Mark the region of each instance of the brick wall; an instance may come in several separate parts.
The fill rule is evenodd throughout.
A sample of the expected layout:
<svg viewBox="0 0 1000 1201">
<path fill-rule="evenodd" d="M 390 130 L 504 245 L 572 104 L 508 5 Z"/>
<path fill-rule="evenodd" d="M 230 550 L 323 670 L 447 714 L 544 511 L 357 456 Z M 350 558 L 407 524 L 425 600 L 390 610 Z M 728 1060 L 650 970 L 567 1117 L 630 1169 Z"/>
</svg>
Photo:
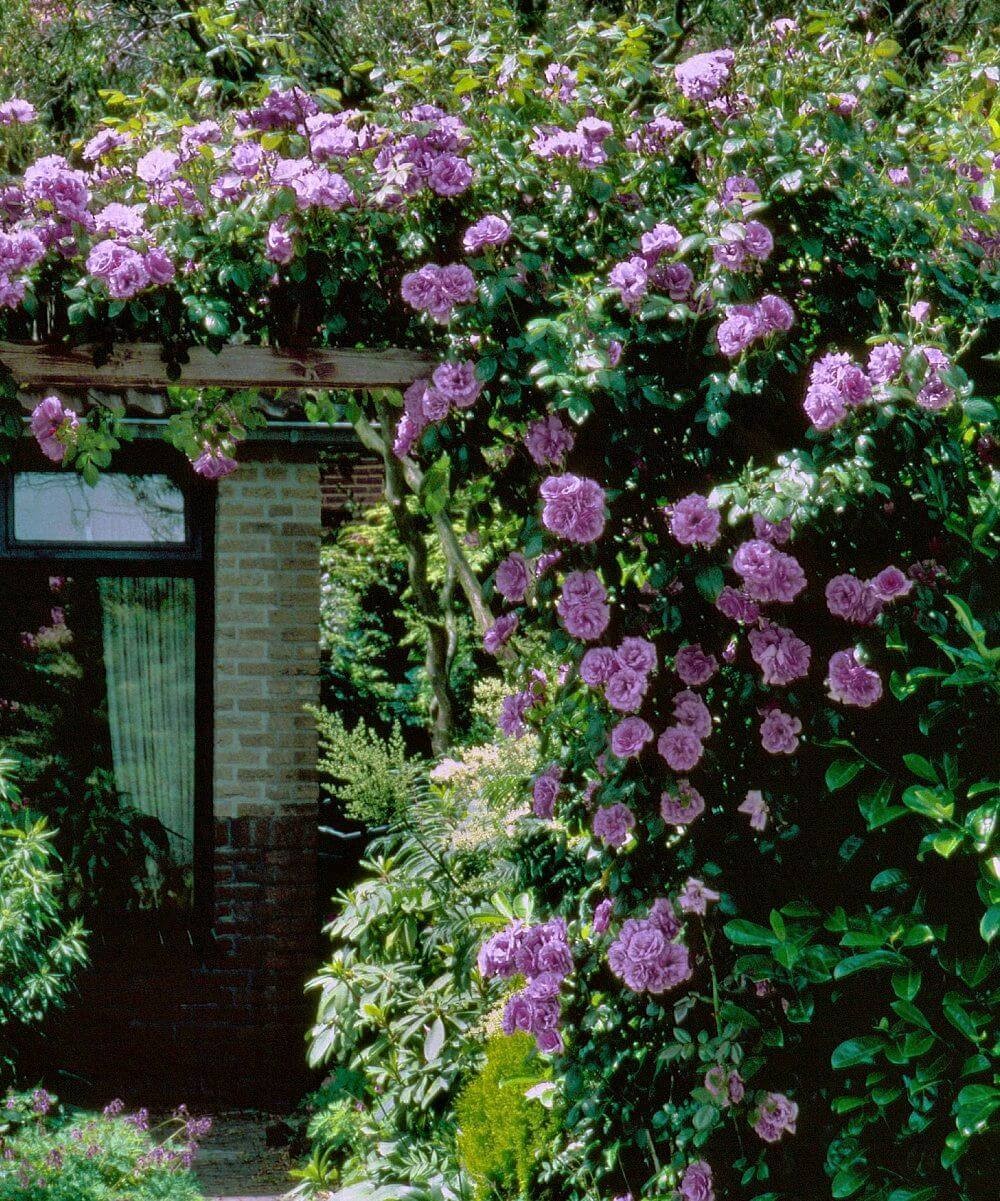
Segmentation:
<svg viewBox="0 0 1000 1201">
<path fill-rule="evenodd" d="M 238 472 L 220 482 L 216 520 L 215 586 L 214 913 L 215 974 L 225 993 L 220 1020 L 260 1071 L 299 1075 L 303 1054 L 302 1036 L 309 1015 L 301 987 L 317 966 L 316 883 L 317 820 L 316 737 L 313 721 L 302 707 L 318 700 L 318 643 L 320 498 L 319 473 L 316 463 L 244 462 Z"/>
<path fill-rule="evenodd" d="M 321 465 L 320 474 L 323 525 L 336 525 L 352 512 L 378 503 L 383 497 L 384 469 L 380 457 L 368 451 L 359 448 L 331 456 Z"/>
</svg>

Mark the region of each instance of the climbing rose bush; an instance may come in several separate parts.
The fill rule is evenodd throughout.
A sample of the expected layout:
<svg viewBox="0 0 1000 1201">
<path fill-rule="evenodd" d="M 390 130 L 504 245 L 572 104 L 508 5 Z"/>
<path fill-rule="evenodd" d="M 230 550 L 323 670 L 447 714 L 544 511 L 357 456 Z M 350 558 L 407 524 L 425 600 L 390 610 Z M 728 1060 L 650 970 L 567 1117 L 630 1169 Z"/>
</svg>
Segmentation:
<svg viewBox="0 0 1000 1201">
<path fill-rule="evenodd" d="M 425 472 L 421 498 L 438 513 L 449 489 L 469 489 L 476 535 L 521 521 L 484 584 L 496 621 L 485 638 L 510 675 L 498 725 L 505 738 L 537 731 L 539 750 L 518 863 L 535 918 L 498 923 L 479 956 L 482 979 L 508 981 L 503 1029 L 530 1031 L 551 1065 L 563 1136 L 540 1171 L 556 1196 L 786 1201 L 831 1195 L 877 1201 L 984 1200 L 1000 1105 L 993 940 L 1000 923 L 994 771 L 983 734 L 996 714 L 996 348 L 1000 235 L 993 195 L 1000 158 L 996 70 L 988 51 L 956 50 L 924 69 L 897 63 L 897 43 L 865 16 L 848 26 L 824 15 L 760 25 L 742 47 L 706 47 L 673 65 L 655 58 L 647 25 L 583 23 L 555 47 L 536 40 L 514 55 L 504 26 L 463 38 L 442 30 L 435 61 L 404 66 L 371 111 L 345 110 L 284 80 L 240 110 L 181 120 L 137 105 L 67 157 L 42 153 L 4 185 L 1 295 L 5 336 L 135 337 L 155 329 L 169 372 L 193 343 L 404 344 L 429 349 L 429 371 L 399 399 L 394 451 Z M 105 462 L 123 433 L 113 409 L 71 415 L 56 396 L 31 419 L 43 451 L 86 472 Z M 204 400 L 175 414 L 170 434 L 207 476 L 230 470 L 245 411 Z M 315 416 L 358 413 L 316 401 Z"/>
</svg>

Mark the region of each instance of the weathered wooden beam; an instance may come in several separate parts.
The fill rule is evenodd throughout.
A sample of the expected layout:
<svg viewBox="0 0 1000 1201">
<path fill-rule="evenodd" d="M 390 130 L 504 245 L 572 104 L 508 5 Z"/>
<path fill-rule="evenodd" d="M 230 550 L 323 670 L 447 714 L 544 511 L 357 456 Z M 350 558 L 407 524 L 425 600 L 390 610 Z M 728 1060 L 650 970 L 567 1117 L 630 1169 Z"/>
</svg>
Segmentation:
<svg viewBox="0 0 1000 1201">
<path fill-rule="evenodd" d="M 161 391 L 171 383 L 193 387 L 255 388 L 270 389 L 312 387 L 352 389 L 405 387 L 430 371 L 434 361 L 418 352 L 398 349 L 377 350 L 319 349 L 297 351 L 247 345 L 226 346 L 217 354 L 205 347 L 190 347 L 188 363 L 180 365 L 180 377 L 169 381 L 159 343 L 115 344 L 107 360 L 95 367 L 93 346 L 0 342 L 0 361 L 22 387 L 134 389 Z"/>
</svg>

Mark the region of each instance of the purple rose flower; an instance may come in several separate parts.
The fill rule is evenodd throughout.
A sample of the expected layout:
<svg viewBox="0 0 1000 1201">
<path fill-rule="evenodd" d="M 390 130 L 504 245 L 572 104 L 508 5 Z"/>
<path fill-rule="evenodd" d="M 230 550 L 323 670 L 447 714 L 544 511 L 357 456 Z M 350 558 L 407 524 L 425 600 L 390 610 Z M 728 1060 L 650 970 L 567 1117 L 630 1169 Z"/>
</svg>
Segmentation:
<svg viewBox="0 0 1000 1201">
<path fill-rule="evenodd" d="M 693 686 L 704 684 L 713 677 L 718 670 L 718 662 L 715 657 L 705 652 L 698 643 L 685 645 L 678 649 L 674 657 L 674 670 L 684 683 Z"/>
<path fill-rule="evenodd" d="M 671 790 L 665 791 L 661 796 L 660 811 L 665 823 L 669 825 L 688 825 L 705 811 L 705 800 L 686 779 L 678 779 Z"/>
<path fill-rule="evenodd" d="M 562 593 L 557 606 L 558 613 L 567 632 L 585 641 L 595 641 L 605 632 L 610 619 L 610 611 L 604 586 L 593 571 L 579 572 L 569 573 L 564 582 Z"/>
<path fill-rule="evenodd" d="M 513 612 L 499 616 L 485 633 L 483 639 L 484 650 L 489 654 L 497 655 L 507 643 L 516 631 L 519 623 L 518 615 Z"/>
<path fill-rule="evenodd" d="M 475 375 L 475 364 L 469 360 L 462 362 L 446 362 L 439 365 L 432 374 L 433 387 L 452 404 L 459 408 L 466 408 L 471 406 L 481 393 L 482 385 Z"/>
<path fill-rule="evenodd" d="M 502 218 L 494 215 L 487 215 L 481 218 L 467 229 L 463 237 L 463 247 L 467 253 L 475 253 L 489 247 L 504 245 L 511 238 L 511 228 L 508 222 Z"/>
<path fill-rule="evenodd" d="M 802 725 L 800 720 L 778 709 L 772 709 L 767 712 L 761 726 L 761 737 L 763 749 L 771 754 L 792 754 L 799 745 L 798 735 L 801 731 Z"/>
<path fill-rule="evenodd" d="M 613 754 L 622 759 L 638 756 L 644 747 L 653 738 L 653 729 L 642 719 L 634 716 L 625 718 L 612 728 L 610 736 L 610 747 Z"/>
<path fill-rule="evenodd" d="M 674 75 L 678 86 L 683 95 L 690 100 L 699 101 L 709 101 L 715 98 L 727 83 L 735 58 L 733 51 L 727 48 L 695 55 L 674 67 Z"/>
<path fill-rule="evenodd" d="M 592 820 L 592 833 L 608 846 L 616 848 L 621 846 L 628 840 L 629 834 L 636 824 L 634 814 L 626 805 L 619 803 L 609 806 L 600 808 L 596 811 Z"/>
<path fill-rule="evenodd" d="M 684 888 L 678 897 L 678 907 L 685 913 L 703 916 L 707 913 L 707 904 L 720 900 L 720 894 L 711 889 L 700 879 L 693 877 L 689 877 L 685 884 Z"/>
<path fill-rule="evenodd" d="M 618 665 L 618 660 L 615 652 L 608 647 L 590 648 L 584 655 L 580 664 L 580 676 L 588 686 L 593 687 L 606 683 Z"/>
<path fill-rule="evenodd" d="M 704 750 L 702 742 L 689 728 L 677 725 L 669 727 L 662 733 L 657 743 L 657 750 L 674 772 L 686 772 L 694 768 L 700 760 Z"/>
<path fill-rule="evenodd" d="M 760 613 L 758 606 L 751 598 L 727 585 L 724 586 L 716 600 L 716 606 L 727 618 L 746 624 L 752 624 L 758 620 Z"/>
<path fill-rule="evenodd" d="M 640 707 L 648 687 L 648 678 L 646 674 L 636 671 L 618 662 L 605 683 L 605 697 L 612 708 L 622 712 L 632 712 Z"/>
<path fill-rule="evenodd" d="M 696 1161 L 687 1167 L 681 1180 L 679 1194 L 681 1201 L 715 1201 L 712 1172 L 710 1166 L 704 1161 Z"/>
<path fill-rule="evenodd" d="M 766 827 L 769 815 L 769 810 L 761 792 L 757 790 L 749 790 L 745 799 L 738 807 L 738 811 L 749 816 L 751 828 L 762 832 Z"/>
<path fill-rule="evenodd" d="M 812 650 L 790 630 L 769 622 L 761 628 L 748 633 L 752 657 L 762 670 L 764 682 L 771 685 L 784 685 L 807 675 Z"/>
<path fill-rule="evenodd" d="M 595 907 L 592 924 L 594 934 L 598 935 L 606 933 L 609 927 L 614 905 L 614 901 L 609 898 L 605 898 Z"/>
<path fill-rule="evenodd" d="M 495 572 L 494 583 L 496 590 L 510 603 L 519 603 L 524 600 L 530 585 L 531 575 L 527 559 L 520 552 L 513 552 L 500 563 Z"/>
<path fill-rule="evenodd" d="M 683 545 L 694 545 L 699 544 L 710 547 L 719 540 L 721 519 L 717 510 L 709 506 L 706 498 L 694 492 L 665 510 L 669 520 L 670 532 L 677 541 Z"/>
<path fill-rule="evenodd" d="M 868 708 L 879 700 L 882 694 L 882 684 L 878 674 L 865 666 L 858 660 L 854 649 L 836 652 L 829 661 L 827 682 L 830 698 L 846 705 Z"/>
<path fill-rule="evenodd" d="M 53 395 L 45 398 L 31 412 L 30 429 L 44 455 L 54 462 L 61 462 L 65 456 L 67 447 L 74 443 L 80 420 L 73 411 L 63 406 L 59 398 Z"/>
<path fill-rule="evenodd" d="M 698 739 L 705 740 L 712 732 L 712 720 L 711 713 L 701 697 L 687 688 L 676 694 L 673 700 L 673 715 L 676 723 L 691 730 Z"/>
<path fill-rule="evenodd" d="M 532 809 L 535 816 L 544 819 L 549 819 L 553 818 L 555 803 L 561 789 L 562 772 L 558 765 L 552 764 L 542 773 L 535 780 L 532 793 L 533 801 Z"/>
<path fill-rule="evenodd" d="M 765 1095 L 758 1105 L 755 1115 L 753 1126 L 754 1130 L 763 1141 L 770 1143 L 778 1142 L 785 1133 L 795 1134 L 799 1106 L 782 1094 L 772 1092 Z"/>
<path fill-rule="evenodd" d="M 236 471 L 238 466 L 237 462 L 223 453 L 221 449 L 206 445 L 201 455 L 192 462 L 193 470 L 204 478 L 211 480 L 218 480 Z"/>
<path fill-rule="evenodd" d="M 540 494 L 544 502 L 542 513 L 542 523 L 550 531 L 570 541 L 585 543 L 596 541 L 603 532 L 605 524 L 605 495 L 603 489 L 593 480 L 569 474 L 550 476 L 541 485 Z"/>
<path fill-rule="evenodd" d="M 913 586 L 913 582 L 897 567 L 890 565 L 877 574 L 869 583 L 876 596 L 884 603 L 890 603 L 899 598 L 908 595 Z"/>
<path fill-rule="evenodd" d="M 558 416 L 553 414 L 529 426 L 524 440 L 526 448 L 534 462 L 540 466 L 552 465 L 560 466 L 574 445 L 574 436 L 564 425 Z"/>
<path fill-rule="evenodd" d="M 872 625 L 881 612 L 882 603 L 877 593 L 868 583 L 859 580 L 854 576 L 846 573 L 834 577 L 826 584 L 825 595 L 828 609 L 831 614 L 861 625 Z"/>
</svg>

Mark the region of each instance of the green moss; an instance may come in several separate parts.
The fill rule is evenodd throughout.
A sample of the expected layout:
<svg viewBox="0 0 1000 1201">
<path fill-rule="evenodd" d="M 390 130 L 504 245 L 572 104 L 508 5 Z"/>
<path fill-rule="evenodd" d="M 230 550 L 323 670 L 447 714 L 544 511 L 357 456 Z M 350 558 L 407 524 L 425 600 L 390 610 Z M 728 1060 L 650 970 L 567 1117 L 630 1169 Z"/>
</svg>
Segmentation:
<svg viewBox="0 0 1000 1201">
<path fill-rule="evenodd" d="M 509 1037 L 501 1036 L 488 1042 L 485 1066 L 467 1086 L 457 1101 L 459 1161 L 474 1183 L 479 1201 L 517 1201 L 530 1195 L 529 1190 L 542 1151 L 552 1144 L 556 1127 L 554 1115 L 539 1099 L 525 1097 L 528 1090 L 550 1078 L 534 1051 L 534 1040 L 526 1034 L 519 1033 Z"/>
</svg>

